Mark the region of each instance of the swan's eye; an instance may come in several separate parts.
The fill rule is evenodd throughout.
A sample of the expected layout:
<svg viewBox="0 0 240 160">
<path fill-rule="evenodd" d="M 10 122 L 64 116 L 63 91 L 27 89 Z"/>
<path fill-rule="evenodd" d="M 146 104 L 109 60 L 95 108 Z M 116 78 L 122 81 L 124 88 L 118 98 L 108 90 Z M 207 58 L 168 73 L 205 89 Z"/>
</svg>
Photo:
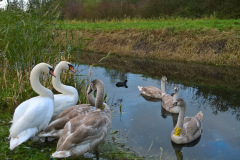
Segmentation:
<svg viewBox="0 0 240 160">
<path fill-rule="evenodd" d="M 52 76 L 56 77 L 54 73 L 54 70 L 53 69 L 49 67 L 49 74 L 54 75 Z"/>
<path fill-rule="evenodd" d="M 74 70 L 72 65 L 71 64 L 67 64 L 69 65 L 69 70 L 73 71 L 74 72 L 76 71 Z"/>
</svg>

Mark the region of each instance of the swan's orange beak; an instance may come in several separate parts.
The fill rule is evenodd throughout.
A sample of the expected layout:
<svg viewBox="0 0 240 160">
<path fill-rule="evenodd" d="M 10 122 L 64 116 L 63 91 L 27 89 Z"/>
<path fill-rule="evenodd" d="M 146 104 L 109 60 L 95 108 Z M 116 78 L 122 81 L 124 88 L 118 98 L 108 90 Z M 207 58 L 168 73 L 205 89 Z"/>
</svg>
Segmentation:
<svg viewBox="0 0 240 160">
<path fill-rule="evenodd" d="M 175 96 L 173 95 L 177 93 L 171 93 L 171 96 Z"/>
<path fill-rule="evenodd" d="M 55 73 L 54 75 L 53 70 L 50 70 L 49 73 L 56 78 Z"/>
<path fill-rule="evenodd" d="M 69 70 L 71 70 L 72 72 L 76 72 L 75 71 L 72 66 L 69 66 Z"/>
</svg>

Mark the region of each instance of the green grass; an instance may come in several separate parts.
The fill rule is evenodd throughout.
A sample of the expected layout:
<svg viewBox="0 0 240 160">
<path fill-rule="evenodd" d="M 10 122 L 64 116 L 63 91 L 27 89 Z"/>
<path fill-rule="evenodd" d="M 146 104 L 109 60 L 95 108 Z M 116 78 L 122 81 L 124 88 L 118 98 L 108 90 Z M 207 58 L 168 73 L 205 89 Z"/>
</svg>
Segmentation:
<svg viewBox="0 0 240 160">
<path fill-rule="evenodd" d="M 181 31 L 189 29 L 190 30 L 206 30 L 214 28 L 218 29 L 220 31 L 230 30 L 232 29 L 236 30 L 240 30 L 240 20 L 227 20 L 205 19 L 199 19 L 195 20 L 185 19 L 156 19 L 152 20 L 136 19 L 126 19 L 124 20 L 100 21 L 95 22 L 97 23 L 89 23 L 86 21 L 66 21 L 60 25 L 58 26 L 62 29 L 77 29 L 84 30 L 82 29 L 93 30 L 104 30 L 108 31 L 110 30 L 131 29 L 137 29 L 141 30 L 148 29 L 157 29 L 170 28 L 175 30 L 173 31 Z"/>
</svg>

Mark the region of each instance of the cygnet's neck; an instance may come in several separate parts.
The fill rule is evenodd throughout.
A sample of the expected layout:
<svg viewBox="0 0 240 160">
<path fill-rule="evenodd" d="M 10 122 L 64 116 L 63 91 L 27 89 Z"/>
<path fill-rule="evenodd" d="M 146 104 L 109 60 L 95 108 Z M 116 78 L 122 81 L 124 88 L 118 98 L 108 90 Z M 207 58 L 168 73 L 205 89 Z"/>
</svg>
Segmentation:
<svg viewBox="0 0 240 160">
<path fill-rule="evenodd" d="M 93 93 L 88 94 L 87 97 L 88 101 L 91 106 L 95 106 L 96 100 L 96 98 L 94 96 L 94 91 L 91 92 Z M 87 93 L 88 93 L 88 92 L 87 91 Z"/>
<path fill-rule="evenodd" d="M 185 114 L 186 106 L 182 106 L 184 107 L 180 107 L 179 106 L 180 110 L 177 123 L 176 126 L 177 127 L 182 129 L 183 128 L 184 118 Z"/>
<path fill-rule="evenodd" d="M 104 84 L 102 82 L 98 82 L 96 85 L 97 91 L 97 93 L 95 105 L 96 108 L 103 109 L 104 94 L 105 93 L 104 90 Z"/>
<path fill-rule="evenodd" d="M 176 102 L 178 97 L 178 91 L 176 91 L 176 92 L 173 96 L 173 102 Z"/>
<path fill-rule="evenodd" d="M 41 74 L 43 71 L 41 67 L 44 67 L 40 64 L 36 66 L 32 69 L 32 70 L 30 74 L 30 82 L 33 90 L 41 96 L 44 97 L 48 97 L 53 99 L 53 94 L 51 90 L 44 87 L 40 82 L 39 78 Z M 54 80 L 54 77 L 53 78 Z"/>
<path fill-rule="evenodd" d="M 162 93 L 166 93 L 165 90 L 165 81 L 161 80 L 161 89 Z"/>
</svg>

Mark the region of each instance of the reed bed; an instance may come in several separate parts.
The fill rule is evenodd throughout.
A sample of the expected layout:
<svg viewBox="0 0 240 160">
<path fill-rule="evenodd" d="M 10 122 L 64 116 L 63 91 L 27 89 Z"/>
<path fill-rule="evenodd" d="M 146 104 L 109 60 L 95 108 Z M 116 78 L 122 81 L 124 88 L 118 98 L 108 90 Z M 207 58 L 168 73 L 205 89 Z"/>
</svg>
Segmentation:
<svg viewBox="0 0 240 160">
<path fill-rule="evenodd" d="M 36 94 L 31 88 L 29 77 L 31 70 L 35 65 L 41 62 L 48 63 L 53 66 L 57 64 L 59 61 L 64 60 L 71 61 L 71 55 L 74 48 L 72 45 L 71 40 L 63 41 L 66 43 L 60 43 L 62 40 L 56 41 L 54 36 L 57 35 L 59 30 L 53 25 L 58 18 L 55 14 L 47 11 L 41 14 L 33 12 L 32 13 L 24 12 L 9 7 L 5 10 L 0 12 L 0 52 L 0 68 L 3 72 L 0 72 L 0 81 L 2 85 L 0 95 L 0 109 L 10 109 L 12 112 L 18 104 L 36 95 Z M 80 93 L 85 92 L 87 83 L 87 81 L 80 79 L 80 82 L 73 78 L 74 76 L 68 72 L 62 73 L 62 82 L 68 85 L 72 85 L 76 87 Z M 52 79 L 46 75 L 42 77 L 41 81 L 44 86 L 52 90 L 51 80 Z M 83 97 L 80 98 L 80 103 L 85 103 L 87 99 Z M 64 34 L 69 35 L 66 30 Z M 50 20 L 48 15 L 52 17 Z"/>
</svg>

